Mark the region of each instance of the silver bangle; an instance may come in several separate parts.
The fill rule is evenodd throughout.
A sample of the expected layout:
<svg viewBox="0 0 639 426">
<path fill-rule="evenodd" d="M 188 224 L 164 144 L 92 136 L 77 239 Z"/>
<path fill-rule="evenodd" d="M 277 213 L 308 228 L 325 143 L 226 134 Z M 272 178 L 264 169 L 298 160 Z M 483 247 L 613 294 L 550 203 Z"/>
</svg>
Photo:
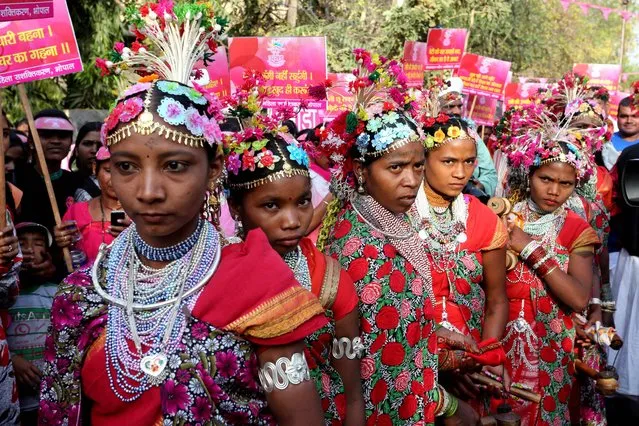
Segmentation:
<svg viewBox="0 0 639 426">
<path fill-rule="evenodd" d="M 520 255 L 521 259 L 525 261 L 532 253 L 535 250 L 541 246 L 539 242 L 535 240 L 533 240 L 530 242 L 521 250 Z"/>
<path fill-rule="evenodd" d="M 589 306 L 592 305 L 602 305 L 602 303 L 601 299 L 597 298 L 591 298 L 589 302 Z"/>
<path fill-rule="evenodd" d="M 332 356 L 336 359 L 340 359 L 346 356 L 347 358 L 352 360 L 360 357 L 363 352 L 365 348 L 360 337 L 356 337 L 352 339 L 345 337 L 338 339 L 334 337 L 332 347 Z"/>
<path fill-rule="evenodd" d="M 266 362 L 263 367 L 258 370 L 258 374 L 260 382 L 264 390 L 269 393 L 275 389 L 284 390 L 291 384 L 296 385 L 310 380 L 310 371 L 307 362 L 303 353 L 294 353 L 291 358 L 283 357 L 277 359 L 275 363 Z"/>
</svg>

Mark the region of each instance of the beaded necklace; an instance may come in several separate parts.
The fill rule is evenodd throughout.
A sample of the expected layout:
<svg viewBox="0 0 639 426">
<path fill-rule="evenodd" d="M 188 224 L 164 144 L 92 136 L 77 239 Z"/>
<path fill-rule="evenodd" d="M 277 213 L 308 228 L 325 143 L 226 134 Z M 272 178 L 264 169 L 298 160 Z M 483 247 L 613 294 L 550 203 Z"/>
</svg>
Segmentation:
<svg viewBox="0 0 639 426">
<path fill-rule="evenodd" d="M 293 272 L 296 279 L 305 289 L 311 291 L 312 289 L 312 283 L 307 259 L 298 245 L 296 250 L 285 254 L 283 258 L 285 262 Z"/>
<path fill-rule="evenodd" d="M 159 269 L 144 266 L 136 252 L 134 242 L 134 228 L 127 229 L 112 244 L 106 267 L 106 292 L 99 284 L 97 271 L 103 260 L 104 249 L 100 252 L 93 269 L 94 288 L 110 303 L 108 308 L 105 346 L 107 375 L 112 392 L 123 402 L 135 401 L 145 391 L 162 383 L 166 376 L 167 355 L 176 351 L 186 327 L 188 311 L 192 310 L 204 285 L 210 280 L 219 263 L 221 250 L 219 236 L 211 224 L 207 222 L 201 225 L 195 245 L 186 255 Z M 133 350 L 129 342 L 133 342 Z"/>
<path fill-rule="evenodd" d="M 198 240 L 203 226 L 204 221 L 199 217 L 196 229 L 191 236 L 179 243 L 169 247 L 157 248 L 150 245 L 144 241 L 137 231 L 135 225 L 133 228 L 133 243 L 136 251 L 147 259 L 152 261 L 169 262 L 177 260 L 183 257 L 191 250 Z"/>
</svg>

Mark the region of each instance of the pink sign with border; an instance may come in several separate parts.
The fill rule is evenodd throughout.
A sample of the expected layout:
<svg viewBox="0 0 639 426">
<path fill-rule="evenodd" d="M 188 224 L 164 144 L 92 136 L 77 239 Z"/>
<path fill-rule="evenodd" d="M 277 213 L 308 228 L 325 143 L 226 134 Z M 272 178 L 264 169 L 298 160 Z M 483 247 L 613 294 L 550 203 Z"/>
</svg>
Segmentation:
<svg viewBox="0 0 639 426">
<path fill-rule="evenodd" d="M 50 78 L 73 73 L 81 72 L 83 67 L 70 17 L 65 0 L 54 0 L 55 16 L 51 18 L 33 20 L 6 22 L 0 22 L 0 88 L 22 83 Z"/>
<path fill-rule="evenodd" d="M 428 33 L 427 40 L 427 52 L 424 64 L 426 70 L 456 69 L 460 67 L 462 56 L 465 51 L 466 40 L 469 32 L 465 29 L 455 29 L 431 28 Z"/>
<path fill-rule="evenodd" d="M 407 87 L 418 88 L 423 87 L 424 79 L 424 75 L 427 51 L 427 46 L 425 42 L 410 41 L 406 41 L 404 46 L 403 65 L 404 72 L 407 78 Z"/>
<path fill-rule="evenodd" d="M 332 119 L 336 117 L 341 113 L 345 111 L 351 111 L 353 107 L 354 97 L 348 90 L 348 83 L 356 78 L 356 77 L 349 73 L 329 73 L 328 78 L 333 83 L 332 87 L 328 90 L 327 99 L 328 97 L 327 109 L 325 119 Z"/>
<path fill-rule="evenodd" d="M 580 63 L 573 65 L 573 72 L 577 74 L 584 75 L 589 77 L 588 86 L 602 86 L 608 89 L 609 93 L 617 90 L 622 70 L 621 65 L 617 64 L 590 64 Z"/>
<path fill-rule="evenodd" d="M 467 94 L 474 94 L 487 96 L 496 99 L 501 99 L 511 66 L 510 62 L 468 53 L 463 56 L 460 68 L 454 73 L 463 80 L 464 84 L 463 92 Z"/>
<path fill-rule="evenodd" d="M 42 19 L 54 17 L 54 8 L 53 6 L 54 0 L 2 0 L 0 3 L 0 22 L 17 21 L 33 19 Z"/>
<path fill-rule="evenodd" d="M 498 100 L 494 98 L 482 95 L 470 94 L 465 104 L 466 111 L 465 116 L 470 118 L 479 125 L 488 126 L 493 126 L 495 121 L 495 115 L 497 108 Z M 472 117 L 470 114 L 471 107 L 473 110 Z M 472 106 L 474 102 L 474 109 Z"/>
<path fill-rule="evenodd" d="M 327 68 L 326 41 L 325 37 L 238 37 L 229 39 L 229 60 L 231 84 L 231 93 L 242 83 L 245 70 L 254 70 L 262 72 L 267 81 L 269 96 L 263 105 L 268 108 L 285 105 L 298 105 L 301 99 L 308 100 L 308 109 L 326 109 L 326 101 L 316 101 L 311 99 L 308 93 L 308 87 L 324 83 L 327 78 Z"/>
<path fill-rule="evenodd" d="M 530 97 L 535 94 L 540 90 L 548 86 L 542 83 L 525 83 L 511 82 L 506 85 L 504 93 L 504 102 L 505 108 L 516 107 L 527 105 L 531 103 Z"/>
</svg>

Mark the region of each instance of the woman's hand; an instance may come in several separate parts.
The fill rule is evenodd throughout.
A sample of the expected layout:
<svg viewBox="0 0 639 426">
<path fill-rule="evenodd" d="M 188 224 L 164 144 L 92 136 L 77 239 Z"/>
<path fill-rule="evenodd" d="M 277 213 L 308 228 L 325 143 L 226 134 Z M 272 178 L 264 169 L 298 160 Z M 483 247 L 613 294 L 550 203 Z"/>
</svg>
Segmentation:
<svg viewBox="0 0 639 426">
<path fill-rule="evenodd" d="M 18 254 L 19 244 L 18 240 L 16 236 L 14 236 L 14 230 L 12 226 L 8 226 L 0 231 L 0 264 L 5 265 L 9 265 Z"/>
<path fill-rule="evenodd" d="M 16 380 L 19 385 L 23 387 L 30 388 L 35 390 L 39 389 L 42 374 L 38 368 L 32 363 L 28 361 L 20 355 L 13 355 L 12 360 L 13 367 L 15 374 Z"/>
<path fill-rule="evenodd" d="M 502 379 L 501 381 L 503 384 L 505 392 L 510 392 L 511 379 L 504 365 L 503 364 L 498 366 L 484 366 L 483 370 L 493 375 Z"/>
<path fill-rule="evenodd" d="M 507 248 L 519 253 L 526 247 L 525 246 L 534 240 L 526 233 L 523 230 L 516 226 L 512 222 L 508 222 L 509 236 L 509 240 Z"/>
<path fill-rule="evenodd" d="M 42 261 L 38 263 L 34 261 L 29 265 L 29 273 L 34 277 L 39 278 L 43 280 L 48 280 L 55 276 L 56 270 L 55 266 L 49 253 L 45 253 L 44 257 Z"/>
<path fill-rule="evenodd" d="M 54 233 L 56 244 L 61 248 L 69 247 L 79 239 L 80 234 L 75 221 L 66 221 L 54 227 Z"/>
<path fill-rule="evenodd" d="M 118 221 L 119 225 L 115 226 L 111 225 L 110 227 L 109 225 L 108 231 L 112 236 L 116 237 L 122 232 L 129 226 L 130 226 L 132 222 L 130 218 L 126 215 L 124 219 L 119 219 Z"/>
<path fill-rule="evenodd" d="M 436 332 L 437 338 L 442 338 L 444 343 L 445 343 L 452 349 L 459 349 L 464 350 L 467 352 L 476 353 L 480 352 L 479 351 L 477 344 L 473 338 L 469 336 L 458 333 L 447 329 L 443 327 L 439 327 Z"/>
</svg>

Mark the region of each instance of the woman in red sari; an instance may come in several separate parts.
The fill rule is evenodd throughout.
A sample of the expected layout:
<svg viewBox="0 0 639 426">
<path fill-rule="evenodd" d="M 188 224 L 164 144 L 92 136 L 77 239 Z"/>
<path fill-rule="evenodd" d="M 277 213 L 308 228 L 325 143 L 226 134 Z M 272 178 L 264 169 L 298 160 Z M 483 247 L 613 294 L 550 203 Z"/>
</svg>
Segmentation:
<svg viewBox="0 0 639 426">
<path fill-rule="evenodd" d="M 281 126 L 276 119 L 271 127 L 265 124 L 268 118 L 257 115 L 252 118 L 255 127 L 248 126 L 225 140 L 230 209 L 238 224 L 238 237 L 245 238 L 245 233 L 257 228 L 265 233 L 271 245 L 291 268 L 298 282 L 317 297 L 331 320 L 326 326 L 307 338 L 306 356 L 323 405 L 326 426 L 342 424 L 353 426 L 364 424 L 364 402 L 361 389 L 359 356 L 363 347 L 359 335 L 358 297 L 351 279 L 335 260 L 321 253 L 306 235 L 313 217 L 309 157 L 296 140 L 289 134 L 280 132 Z M 247 80 L 237 98 L 239 104 L 232 105 L 232 111 L 236 111 L 249 102 L 260 102 L 264 93 L 261 83 L 262 79 L 257 73 L 253 79 Z M 274 111 L 278 119 L 288 119 L 287 111 Z M 253 137 L 261 133 L 263 138 Z"/>
<path fill-rule="evenodd" d="M 78 270 L 64 281 L 53 303 L 50 332 L 45 349 L 39 421 L 41 425 L 76 424 L 106 425 L 225 424 L 232 425 L 323 424 L 323 414 L 304 354 L 304 339 L 327 323 L 317 297 L 301 287 L 260 230 L 252 231 L 242 243 L 225 245 L 217 230 L 200 216 L 208 185 L 221 177 L 223 163 L 219 148 L 218 103 L 212 94 L 186 86 L 192 71 L 182 65 L 196 62 L 209 47 L 225 22 L 214 17 L 209 5 L 177 1 L 145 4 L 134 21 L 136 32 L 153 35 L 143 55 L 115 46 L 130 69 L 158 73 L 124 92 L 106 120 L 103 137 L 111 152 L 112 185 L 133 224 L 100 252 L 91 270 Z M 171 33 L 170 42 L 160 44 L 170 52 L 158 52 L 152 42 L 162 30 Z M 152 57 L 164 58 L 153 63 Z"/>
<path fill-rule="evenodd" d="M 593 229 L 575 213 L 567 209 L 565 204 L 577 186 L 585 181 L 592 172 L 592 166 L 586 153 L 580 150 L 589 141 L 554 124 L 552 115 L 544 113 L 533 120 L 516 123 L 528 127 L 527 133 L 512 141 L 508 154 L 510 166 L 509 189 L 511 198 L 516 202 L 509 223 L 509 248 L 519 254 L 519 261 L 507 275 L 507 290 L 510 303 L 509 321 L 504 343 L 510 365 L 513 385 L 541 394 L 541 404 L 512 399 L 508 401 L 521 416 L 523 425 L 561 425 L 570 423 L 568 404 L 574 378 L 573 347 L 576 331 L 570 314 L 582 311 L 587 307 L 592 285 L 592 266 L 594 249 L 599 245 L 599 240 Z"/>
<path fill-rule="evenodd" d="M 492 373 L 504 378 L 507 390 L 510 381 L 504 370 L 505 356 L 499 342 L 503 336 L 508 310 L 505 288 L 505 249 L 507 234 L 505 226 L 493 212 L 476 198 L 462 193 L 474 170 L 477 158 L 476 137 L 461 118 L 438 113 L 436 109 L 432 109 L 419 119 L 424 126 L 426 151 L 425 178 L 416 200 L 416 205 L 421 221 L 419 231 L 431 268 L 435 301 L 435 318 L 439 325 L 440 366 L 443 384 L 467 399 L 475 399 L 478 391 L 467 375 L 449 371 L 460 366 L 444 364 L 445 351 L 462 348 L 483 355 L 475 360 Z M 435 105 L 435 87 L 430 96 L 430 105 Z M 469 372 L 469 369 L 461 368 L 461 373 Z M 472 362 L 468 367 L 475 368 Z"/>
</svg>

